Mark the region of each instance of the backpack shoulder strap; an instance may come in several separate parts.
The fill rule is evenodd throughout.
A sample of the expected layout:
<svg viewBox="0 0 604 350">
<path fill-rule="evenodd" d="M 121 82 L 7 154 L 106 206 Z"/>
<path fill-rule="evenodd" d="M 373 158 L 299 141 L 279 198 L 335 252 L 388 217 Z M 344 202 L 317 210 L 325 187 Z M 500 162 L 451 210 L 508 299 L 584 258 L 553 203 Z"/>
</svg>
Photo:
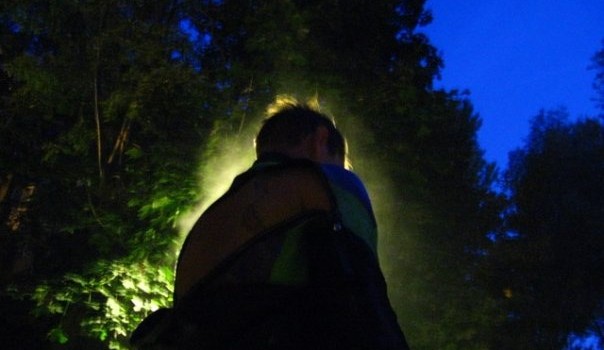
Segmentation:
<svg viewBox="0 0 604 350">
<path fill-rule="evenodd" d="M 179 299 L 214 270 L 225 260 L 268 232 L 272 232 L 284 223 L 312 212 L 323 212 L 331 216 L 335 226 L 341 226 L 335 197 L 331 190 L 327 179 L 318 165 L 310 161 L 293 159 L 286 162 L 259 167 L 254 167 L 236 178 L 232 186 L 224 195 L 205 211 L 196 223 L 187 237 L 181 251 L 177 265 L 175 287 L 175 300 Z"/>
</svg>

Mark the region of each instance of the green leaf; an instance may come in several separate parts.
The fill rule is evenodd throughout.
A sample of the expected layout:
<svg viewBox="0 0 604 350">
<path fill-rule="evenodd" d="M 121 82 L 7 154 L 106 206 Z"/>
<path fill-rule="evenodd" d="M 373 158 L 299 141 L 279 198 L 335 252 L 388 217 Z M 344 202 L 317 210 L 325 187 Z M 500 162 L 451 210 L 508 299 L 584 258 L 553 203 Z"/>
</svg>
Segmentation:
<svg viewBox="0 0 604 350">
<path fill-rule="evenodd" d="M 143 156 L 144 154 L 144 152 L 138 147 L 131 147 L 124 153 L 132 159 L 137 159 Z"/>
<path fill-rule="evenodd" d="M 48 336 L 50 340 L 56 343 L 61 344 L 65 344 L 69 341 L 69 337 L 67 335 L 61 327 L 56 327 L 58 328 L 54 328 L 49 332 Z"/>
</svg>

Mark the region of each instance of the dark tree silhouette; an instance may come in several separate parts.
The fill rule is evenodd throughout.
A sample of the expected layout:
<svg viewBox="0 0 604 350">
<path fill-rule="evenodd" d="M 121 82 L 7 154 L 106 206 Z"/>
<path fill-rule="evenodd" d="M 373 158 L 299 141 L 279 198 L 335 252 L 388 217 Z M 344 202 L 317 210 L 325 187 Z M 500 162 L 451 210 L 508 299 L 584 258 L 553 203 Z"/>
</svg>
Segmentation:
<svg viewBox="0 0 604 350">
<path fill-rule="evenodd" d="M 508 313 L 505 329 L 496 341 L 501 348 L 561 349 L 566 343 L 571 332 L 580 333 L 597 324 L 595 320 L 603 316 L 604 286 L 604 235 L 604 125 L 596 119 L 585 119 L 569 123 L 565 109 L 550 111 L 543 111 L 532 120 L 530 135 L 525 146 L 510 155 L 510 167 L 506 173 L 507 187 L 510 192 L 512 205 L 508 218 L 508 233 L 500 239 L 495 257 L 499 260 L 498 288 L 505 291 L 505 307 Z"/>
<path fill-rule="evenodd" d="M 600 110 L 599 118 L 604 118 L 604 39 L 602 43 L 603 48 L 594 55 L 592 60 L 593 64 L 592 68 L 597 72 L 595 77 L 593 86 L 596 93 L 595 101 Z"/>
</svg>

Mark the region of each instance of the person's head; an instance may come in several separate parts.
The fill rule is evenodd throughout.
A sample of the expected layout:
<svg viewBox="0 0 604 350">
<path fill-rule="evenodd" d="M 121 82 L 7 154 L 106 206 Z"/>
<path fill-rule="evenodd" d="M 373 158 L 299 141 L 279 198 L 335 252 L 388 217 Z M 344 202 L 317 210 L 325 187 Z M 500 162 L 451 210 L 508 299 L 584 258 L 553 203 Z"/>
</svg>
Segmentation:
<svg viewBox="0 0 604 350">
<path fill-rule="evenodd" d="M 296 158 L 305 158 L 322 163 L 329 163 L 344 166 L 346 162 L 346 143 L 341 133 L 337 130 L 333 121 L 324 114 L 306 104 L 291 102 L 282 105 L 268 116 L 264 122 L 255 140 L 257 156 L 271 152 L 281 153 Z"/>
</svg>

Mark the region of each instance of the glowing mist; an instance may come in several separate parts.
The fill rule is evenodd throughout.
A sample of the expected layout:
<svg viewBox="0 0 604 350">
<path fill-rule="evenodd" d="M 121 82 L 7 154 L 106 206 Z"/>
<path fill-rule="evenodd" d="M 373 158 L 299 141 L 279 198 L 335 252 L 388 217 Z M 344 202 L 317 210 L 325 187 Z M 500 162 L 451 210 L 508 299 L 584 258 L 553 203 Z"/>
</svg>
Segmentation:
<svg viewBox="0 0 604 350">
<path fill-rule="evenodd" d="M 238 136 L 227 137 L 214 134 L 211 136 L 216 138 L 213 142 L 212 148 L 204 158 L 204 162 L 200 167 L 199 180 L 200 198 L 200 202 L 188 212 L 181 216 L 178 222 L 179 231 L 183 238 L 188 233 L 199 217 L 208 206 L 215 201 L 228 190 L 234 178 L 251 166 L 255 158 L 253 143 L 253 139 L 248 137 Z"/>
<path fill-rule="evenodd" d="M 206 208 L 227 191 L 235 177 L 250 167 L 255 158 L 253 138 L 260 125 L 261 117 L 255 117 L 253 123 L 249 123 L 238 135 L 226 136 L 218 131 L 212 133 L 209 146 L 201 158 L 203 162 L 200 167 L 199 176 L 200 202 L 186 213 L 182 215 L 178 222 L 179 231 L 183 239 Z M 373 137 L 360 118 L 349 113 L 336 113 L 341 109 L 330 102 L 320 99 L 316 94 L 306 102 L 320 111 L 334 117 L 336 123 L 346 138 L 351 153 L 350 159 L 354 169 L 366 184 L 377 216 L 379 229 L 378 246 L 381 246 L 393 238 L 389 229 L 395 225 L 384 220 L 398 220 L 399 218 L 390 216 L 398 211 L 394 207 L 396 202 L 392 197 L 391 183 L 372 153 L 374 146 Z M 267 114 L 282 104 L 294 102 L 298 99 L 287 94 L 277 94 L 273 104 L 267 106 Z M 380 261 L 385 270 L 391 272 L 396 268 L 387 255 L 381 254 Z"/>
</svg>

